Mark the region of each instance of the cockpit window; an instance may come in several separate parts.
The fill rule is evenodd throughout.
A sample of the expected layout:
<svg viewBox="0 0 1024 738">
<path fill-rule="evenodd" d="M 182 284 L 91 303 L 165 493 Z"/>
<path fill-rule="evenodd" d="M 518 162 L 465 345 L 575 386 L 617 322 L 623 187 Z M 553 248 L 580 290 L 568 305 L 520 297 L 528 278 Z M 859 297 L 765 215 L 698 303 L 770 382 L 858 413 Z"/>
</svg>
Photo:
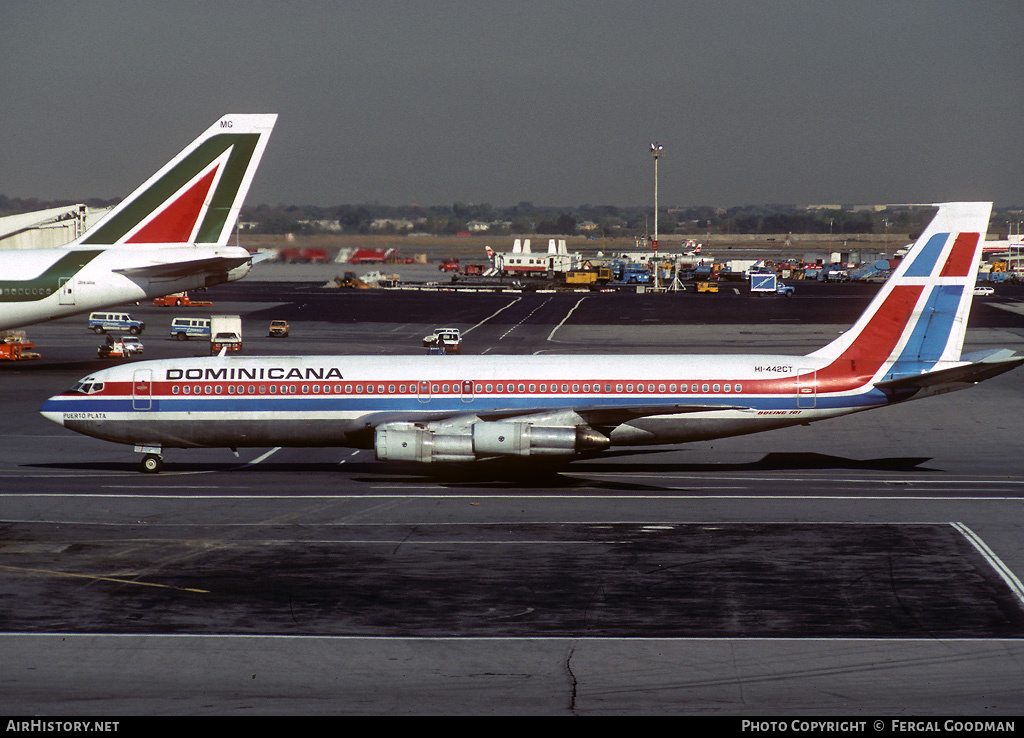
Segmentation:
<svg viewBox="0 0 1024 738">
<path fill-rule="evenodd" d="M 94 382 L 87 379 L 78 382 L 69 390 L 73 393 L 84 394 L 94 394 L 102 391 L 104 387 L 104 382 Z"/>
</svg>

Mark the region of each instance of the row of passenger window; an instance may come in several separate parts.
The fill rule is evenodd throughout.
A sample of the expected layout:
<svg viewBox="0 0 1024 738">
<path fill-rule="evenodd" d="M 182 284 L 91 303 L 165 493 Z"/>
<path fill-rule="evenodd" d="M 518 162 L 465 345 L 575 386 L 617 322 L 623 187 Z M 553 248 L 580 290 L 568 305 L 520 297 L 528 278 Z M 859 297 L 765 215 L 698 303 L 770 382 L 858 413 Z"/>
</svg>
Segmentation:
<svg viewBox="0 0 1024 738">
<path fill-rule="evenodd" d="M 41 295 L 46 296 L 52 294 L 52 288 L 4 288 L 0 291 L 4 295 Z"/>
<path fill-rule="evenodd" d="M 743 392 L 740 383 L 657 383 L 614 383 L 571 383 L 572 393 L 611 393 L 613 389 L 615 393 L 719 393 Z M 300 392 L 298 385 L 225 385 L 196 385 L 173 385 L 172 394 L 227 394 L 231 395 L 258 394 L 295 394 Z M 559 393 L 569 393 L 570 384 L 544 383 L 479 383 L 472 387 L 475 393 Z M 334 394 L 362 394 L 385 394 L 385 385 L 360 384 L 350 385 L 333 385 Z M 444 394 L 469 392 L 470 383 L 434 383 L 430 385 L 430 394 Z M 426 392 L 426 387 L 419 388 L 414 384 L 388 384 L 386 394 Z M 332 385 L 300 385 L 302 394 L 331 394 Z"/>
<path fill-rule="evenodd" d="M 738 383 L 659 383 L 598 383 L 571 383 L 572 393 L 609 393 L 613 392 L 618 393 L 667 393 L 708 392 L 721 393 L 742 392 L 742 386 Z M 504 383 L 493 384 L 475 384 L 475 392 L 498 393 L 534 393 L 538 392 L 543 393 L 568 393 L 570 385 L 566 383 L 559 384 L 535 383 L 502 384 Z M 442 392 L 447 392 L 447 385 L 442 385 Z M 433 385 L 433 391 L 437 392 L 437 385 Z"/>
<path fill-rule="evenodd" d="M 200 385 L 172 385 L 172 394 L 182 394 L 186 395 L 195 394 L 218 395 L 226 393 L 230 395 L 259 394 L 297 394 L 300 388 L 296 385 L 226 385 Z M 330 385 L 301 385 L 301 394 L 309 394 L 311 389 L 313 394 L 330 394 L 332 389 Z M 335 394 L 341 394 L 343 385 L 334 385 L 333 390 Z"/>
</svg>

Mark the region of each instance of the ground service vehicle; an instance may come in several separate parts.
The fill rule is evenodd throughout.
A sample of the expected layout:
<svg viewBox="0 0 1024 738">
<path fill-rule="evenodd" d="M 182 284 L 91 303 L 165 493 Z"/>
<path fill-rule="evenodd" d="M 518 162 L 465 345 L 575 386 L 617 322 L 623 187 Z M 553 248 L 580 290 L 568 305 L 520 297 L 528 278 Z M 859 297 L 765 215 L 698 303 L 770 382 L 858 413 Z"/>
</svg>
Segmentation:
<svg viewBox="0 0 1024 738">
<path fill-rule="evenodd" d="M 595 271 L 572 271 L 565 274 L 565 278 L 566 284 L 591 285 L 597 282 L 598 278 L 598 273 Z"/>
<path fill-rule="evenodd" d="M 108 335 L 106 343 L 97 348 L 97 354 L 99 358 L 130 358 L 131 356 L 143 353 L 143 345 L 137 337 L 128 336 L 116 339 Z"/>
<path fill-rule="evenodd" d="M 33 351 L 35 344 L 27 340 L 27 337 L 24 331 L 19 330 L 17 331 L 4 331 L 0 338 L 0 360 L 6 360 L 15 361 L 41 358 L 41 355 Z"/>
<path fill-rule="evenodd" d="M 705 282 L 698 282 L 696 286 L 696 291 L 699 293 L 718 293 L 719 287 L 716 282 Z"/>
<path fill-rule="evenodd" d="M 213 315 L 210 320 L 211 354 L 218 354 L 223 348 L 230 352 L 239 352 L 242 348 L 242 332 L 241 319 L 239 315 Z"/>
<path fill-rule="evenodd" d="M 177 317 L 172 320 L 170 331 L 170 336 L 182 341 L 192 338 L 209 338 L 211 331 L 211 322 L 209 318 L 197 318 Z"/>
<path fill-rule="evenodd" d="M 134 319 L 129 313 L 113 312 L 94 312 L 89 315 L 88 327 L 96 333 L 100 334 L 110 331 L 127 331 L 134 335 L 142 333 L 145 327 L 145 322 Z"/>
<path fill-rule="evenodd" d="M 782 295 L 787 297 L 791 297 L 796 293 L 794 288 L 781 282 L 774 273 L 752 273 L 750 276 L 750 291 L 753 293 Z"/>
<path fill-rule="evenodd" d="M 284 320 L 273 320 L 270 324 L 268 333 L 268 337 L 289 337 L 290 328 L 288 322 Z"/>
<path fill-rule="evenodd" d="M 210 301 L 196 301 L 191 299 L 187 292 L 180 292 L 156 298 L 154 298 L 153 305 L 158 306 L 181 306 L 185 307 L 194 306 L 211 306 L 214 304 Z"/>
<path fill-rule="evenodd" d="M 423 342 L 424 346 L 431 349 L 439 349 L 446 353 L 460 353 L 462 337 L 459 330 L 455 328 L 437 328 L 431 335 L 424 337 Z"/>
</svg>

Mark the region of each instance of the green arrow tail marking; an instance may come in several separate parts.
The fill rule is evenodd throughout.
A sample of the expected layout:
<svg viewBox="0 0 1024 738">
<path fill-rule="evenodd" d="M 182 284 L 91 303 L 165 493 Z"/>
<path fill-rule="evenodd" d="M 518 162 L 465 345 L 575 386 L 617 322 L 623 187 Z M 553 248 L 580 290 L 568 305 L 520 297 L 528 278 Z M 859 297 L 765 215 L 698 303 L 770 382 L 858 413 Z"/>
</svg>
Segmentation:
<svg viewBox="0 0 1024 738">
<path fill-rule="evenodd" d="M 27 302 L 40 301 L 59 290 L 63 282 L 69 280 L 102 251 L 70 251 L 39 276 L 26 280 L 0 280 L 0 302 Z"/>
<path fill-rule="evenodd" d="M 260 134 L 219 134 L 206 140 L 150 187 L 138 196 L 104 225 L 87 234 L 81 243 L 89 245 L 110 245 L 116 243 L 163 204 L 176 192 L 219 156 L 230 148 L 231 153 L 196 238 L 196 243 L 214 243 L 219 237 L 258 143 Z"/>
</svg>

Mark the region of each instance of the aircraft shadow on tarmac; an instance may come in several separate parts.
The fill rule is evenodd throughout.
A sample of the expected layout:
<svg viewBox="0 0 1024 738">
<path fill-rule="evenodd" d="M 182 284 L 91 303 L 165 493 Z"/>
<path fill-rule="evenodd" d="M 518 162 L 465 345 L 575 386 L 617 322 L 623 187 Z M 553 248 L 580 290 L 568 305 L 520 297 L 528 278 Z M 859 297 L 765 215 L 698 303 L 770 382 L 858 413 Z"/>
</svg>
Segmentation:
<svg viewBox="0 0 1024 738">
<path fill-rule="evenodd" d="M 371 464 L 349 467 L 348 471 L 365 471 L 375 475 L 373 481 L 387 481 L 392 483 L 429 481 L 450 486 L 470 485 L 500 488 L 565 488 L 584 487 L 644 491 L 667 489 L 664 485 L 653 482 L 645 483 L 624 479 L 601 481 L 571 476 L 575 474 L 614 473 L 619 476 L 634 473 L 647 478 L 676 473 L 706 474 L 756 472 L 776 472 L 839 469 L 896 472 L 937 472 L 941 470 L 921 466 L 931 457 L 894 457 L 860 460 L 812 452 L 802 453 L 769 453 L 758 460 L 745 463 L 692 463 L 644 461 L 608 464 L 593 460 L 556 463 L 525 464 L 520 460 L 515 462 L 456 467 L 404 467 L 398 475 L 396 466 Z M 600 458 L 665 453 L 661 450 L 605 452 Z M 673 480 L 673 488 L 678 488 L 678 480 Z"/>
<path fill-rule="evenodd" d="M 813 452 L 788 453 L 772 452 L 755 461 L 740 463 L 711 463 L 659 462 L 646 459 L 628 463 L 607 464 L 595 459 L 572 461 L 523 463 L 527 460 L 480 462 L 470 465 L 433 466 L 374 462 L 357 462 L 345 464 L 314 462 L 304 463 L 264 462 L 259 465 L 175 462 L 166 463 L 163 475 L 144 476 L 148 479 L 158 480 L 171 474 L 207 472 L 271 474 L 277 473 L 306 474 L 343 472 L 359 483 L 415 484 L 428 482 L 451 487 L 472 486 L 496 489 L 544 489 L 595 488 L 622 491 L 650 491 L 678 489 L 679 480 L 672 480 L 671 487 L 652 481 L 641 482 L 627 479 L 631 472 L 650 480 L 660 474 L 699 474 L 787 472 L 817 470 L 841 470 L 899 472 L 940 472 L 941 470 L 923 466 L 931 457 L 889 457 L 861 460 Z M 138 467 L 135 463 L 94 461 L 82 463 L 58 462 L 25 465 L 32 468 L 108 472 L 137 472 Z M 600 459 L 610 459 L 616 456 L 636 456 L 664 453 L 663 449 L 604 453 Z M 613 480 L 596 480 L 575 475 L 615 473 L 618 478 Z"/>
</svg>

